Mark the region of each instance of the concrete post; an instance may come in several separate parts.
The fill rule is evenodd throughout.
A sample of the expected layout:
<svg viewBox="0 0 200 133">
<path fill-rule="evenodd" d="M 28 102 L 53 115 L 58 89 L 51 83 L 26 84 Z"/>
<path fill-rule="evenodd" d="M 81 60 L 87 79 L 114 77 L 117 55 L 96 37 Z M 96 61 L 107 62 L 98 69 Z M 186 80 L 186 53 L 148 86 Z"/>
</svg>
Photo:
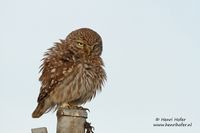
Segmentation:
<svg viewBox="0 0 200 133">
<path fill-rule="evenodd" d="M 47 128 L 46 127 L 43 127 L 39 128 L 35 128 L 31 129 L 32 133 L 48 133 L 47 130 Z"/>
<path fill-rule="evenodd" d="M 84 126 L 86 121 L 87 115 L 87 114 L 86 110 L 74 109 L 66 109 L 62 108 L 57 111 L 57 132 L 55 133 L 85 133 L 85 128 Z"/>
</svg>

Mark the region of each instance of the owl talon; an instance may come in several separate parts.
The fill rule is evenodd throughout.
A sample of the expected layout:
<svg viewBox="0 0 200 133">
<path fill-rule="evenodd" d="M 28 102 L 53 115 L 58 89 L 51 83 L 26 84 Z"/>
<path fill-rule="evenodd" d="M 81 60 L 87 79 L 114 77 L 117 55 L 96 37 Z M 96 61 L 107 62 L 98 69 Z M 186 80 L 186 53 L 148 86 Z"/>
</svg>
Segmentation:
<svg viewBox="0 0 200 133">
<path fill-rule="evenodd" d="M 87 108 L 83 108 L 82 106 L 77 106 L 77 109 L 89 111 L 87 112 L 89 112 L 91 111 Z"/>
<path fill-rule="evenodd" d="M 91 111 L 87 108 L 83 108 L 82 106 L 71 105 L 66 103 L 63 103 L 60 107 L 60 108 L 65 109 L 74 109 L 81 110 L 85 110 L 89 112 Z"/>
<path fill-rule="evenodd" d="M 83 108 L 82 106 L 72 106 L 75 107 L 71 109 L 85 110 L 89 112 L 91 111 L 87 108 Z"/>
<path fill-rule="evenodd" d="M 85 110 L 89 112 L 91 111 L 87 108 L 83 108 L 83 110 Z"/>
</svg>

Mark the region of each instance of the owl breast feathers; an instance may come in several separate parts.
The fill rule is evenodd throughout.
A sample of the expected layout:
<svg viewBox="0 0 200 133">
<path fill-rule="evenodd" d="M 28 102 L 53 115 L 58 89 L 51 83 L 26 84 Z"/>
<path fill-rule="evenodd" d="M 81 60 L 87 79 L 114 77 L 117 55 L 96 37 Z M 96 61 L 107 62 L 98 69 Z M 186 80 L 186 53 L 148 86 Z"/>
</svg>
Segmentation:
<svg viewBox="0 0 200 133">
<path fill-rule="evenodd" d="M 45 53 L 43 60 L 43 64 L 41 66 L 41 75 L 39 79 L 41 82 L 41 86 L 39 95 L 38 100 L 38 104 L 32 115 L 33 118 L 37 118 L 39 117 L 53 108 L 59 107 L 63 104 L 68 104 L 72 106 L 75 106 L 83 104 L 95 97 L 97 91 L 101 89 L 106 79 L 106 74 L 103 68 L 104 65 L 101 57 L 102 49 L 102 40 L 99 34 L 91 29 L 86 28 L 82 28 L 72 32 L 67 36 L 65 40 L 61 40 L 57 43 Z"/>
</svg>

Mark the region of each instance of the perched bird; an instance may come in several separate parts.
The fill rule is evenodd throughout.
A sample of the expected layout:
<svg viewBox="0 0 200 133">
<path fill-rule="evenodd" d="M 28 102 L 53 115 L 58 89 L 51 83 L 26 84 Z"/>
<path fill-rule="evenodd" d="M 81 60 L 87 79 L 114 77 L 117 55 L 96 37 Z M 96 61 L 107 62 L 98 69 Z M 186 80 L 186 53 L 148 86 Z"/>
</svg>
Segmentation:
<svg viewBox="0 0 200 133">
<path fill-rule="evenodd" d="M 88 28 L 82 28 L 71 32 L 66 38 L 57 43 L 44 54 L 43 63 L 41 66 L 41 75 L 39 79 L 41 82 L 41 86 L 39 96 L 37 100 L 38 104 L 32 115 L 33 118 L 39 118 L 40 116 L 54 108 L 65 107 L 79 107 L 83 104 L 95 97 L 96 93 L 101 90 L 105 80 L 106 80 L 106 74 L 104 70 L 104 64 L 102 58 L 100 57 L 102 52 L 102 40 L 99 34 L 93 30 Z"/>
</svg>

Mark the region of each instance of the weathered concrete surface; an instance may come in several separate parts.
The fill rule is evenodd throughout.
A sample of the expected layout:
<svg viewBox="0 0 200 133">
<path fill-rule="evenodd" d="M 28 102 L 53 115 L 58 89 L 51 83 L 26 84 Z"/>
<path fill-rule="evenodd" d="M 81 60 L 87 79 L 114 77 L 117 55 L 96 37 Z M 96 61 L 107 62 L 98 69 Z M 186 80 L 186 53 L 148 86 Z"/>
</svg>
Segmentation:
<svg viewBox="0 0 200 133">
<path fill-rule="evenodd" d="M 41 127 L 39 128 L 35 128 L 31 129 L 32 133 L 48 133 L 47 130 L 47 128 L 45 127 Z"/>
<path fill-rule="evenodd" d="M 86 121 L 87 115 L 87 114 L 86 110 L 74 109 L 59 109 L 57 112 L 57 133 L 83 133 L 85 132 L 85 128 L 84 125 Z"/>
</svg>

